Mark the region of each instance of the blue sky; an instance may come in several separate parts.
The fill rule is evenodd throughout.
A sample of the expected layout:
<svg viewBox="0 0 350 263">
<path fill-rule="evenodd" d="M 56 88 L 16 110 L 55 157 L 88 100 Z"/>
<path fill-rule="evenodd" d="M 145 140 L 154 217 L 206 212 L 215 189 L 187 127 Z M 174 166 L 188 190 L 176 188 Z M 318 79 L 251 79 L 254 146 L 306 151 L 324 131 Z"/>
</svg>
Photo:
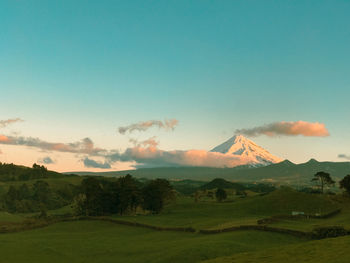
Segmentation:
<svg viewBox="0 0 350 263">
<path fill-rule="evenodd" d="M 126 149 L 129 145 L 129 136 L 142 140 L 156 135 L 163 150 L 210 149 L 230 137 L 236 129 L 253 127 L 280 121 L 303 121 L 324 123 L 330 133 L 329 137 L 319 138 L 282 136 L 275 138 L 260 136 L 252 139 L 276 155 L 297 162 L 302 162 L 314 157 L 320 160 L 340 161 L 338 154 L 350 154 L 350 73 L 350 1 L 206 1 L 1 1 L 0 6 L 0 119 L 20 118 L 26 121 L 4 129 L 1 133 L 17 132 L 22 136 L 37 137 L 47 141 L 70 142 L 89 137 L 100 147 L 111 149 Z M 116 133 L 119 127 L 145 120 L 163 120 L 172 118 L 179 120 L 178 126 L 171 133 L 156 129 L 127 136 Z M 0 160 L 10 161 L 11 153 L 21 151 L 24 156 L 17 161 L 23 163 L 29 149 L 17 146 L 1 146 Z M 31 149 L 31 155 L 39 158 L 43 153 Z M 66 156 L 61 157 L 61 164 L 53 167 L 62 170 Z"/>
</svg>

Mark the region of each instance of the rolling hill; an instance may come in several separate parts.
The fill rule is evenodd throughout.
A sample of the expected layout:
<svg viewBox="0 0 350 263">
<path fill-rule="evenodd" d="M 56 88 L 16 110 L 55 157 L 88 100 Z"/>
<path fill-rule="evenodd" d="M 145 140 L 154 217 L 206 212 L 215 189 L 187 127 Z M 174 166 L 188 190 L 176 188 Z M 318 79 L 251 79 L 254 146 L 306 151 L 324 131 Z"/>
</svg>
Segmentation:
<svg viewBox="0 0 350 263">
<path fill-rule="evenodd" d="M 333 178 L 338 181 L 348 174 L 350 174 L 350 162 L 319 162 L 314 159 L 312 159 L 307 162 L 300 164 L 295 164 L 287 160 L 282 161 L 282 162 L 262 167 L 258 167 L 252 168 L 245 166 L 230 168 L 187 167 L 175 167 L 153 168 L 142 168 L 135 170 L 131 170 L 111 172 L 92 173 L 90 172 L 75 172 L 75 174 L 82 175 L 98 175 L 111 177 L 124 175 L 128 173 L 136 177 L 153 178 L 181 179 L 204 180 L 211 180 L 217 178 L 222 178 L 233 181 L 256 182 L 266 182 L 286 184 L 292 184 L 303 185 L 310 184 L 310 181 L 315 173 L 319 171 L 324 171 L 330 173 Z"/>
</svg>

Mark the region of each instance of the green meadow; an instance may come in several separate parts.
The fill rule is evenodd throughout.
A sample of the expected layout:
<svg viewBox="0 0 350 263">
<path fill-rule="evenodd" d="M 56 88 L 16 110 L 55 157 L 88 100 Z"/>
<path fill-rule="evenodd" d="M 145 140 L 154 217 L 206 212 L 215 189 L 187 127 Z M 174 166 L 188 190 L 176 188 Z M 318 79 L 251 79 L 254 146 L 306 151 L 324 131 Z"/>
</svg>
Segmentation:
<svg viewBox="0 0 350 263">
<path fill-rule="evenodd" d="M 122 226 L 106 222 L 92 221 L 59 223 L 40 229 L 0 235 L 0 247 L 1 257 L 0 262 L 109 262 L 198 262 L 220 256 L 269 248 L 273 246 L 281 246 L 305 241 L 296 238 L 281 234 L 252 231 L 229 233 L 217 235 L 206 235 L 194 233 L 163 232 L 134 227 Z"/>
<path fill-rule="evenodd" d="M 109 222 L 94 220 L 86 220 L 70 222 L 58 222 L 45 227 L 14 233 L 0 233 L 0 244 L 1 262 L 160 262 L 199 262 L 209 260 L 208 262 L 278 262 L 285 258 L 284 262 L 302 262 L 319 256 L 325 263 L 327 258 L 332 258 L 333 253 L 337 253 L 338 261 L 330 262 L 345 262 L 345 254 L 341 252 L 350 244 L 350 240 L 347 236 L 317 241 L 310 240 L 289 235 L 262 231 L 239 231 L 215 234 L 208 234 L 167 231 L 159 231 L 138 227 L 121 225 Z M 350 210 L 347 202 L 343 202 L 333 196 L 307 194 L 298 192 L 288 188 L 283 188 L 266 195 L 256 195 L 243 198 L 237 198 L 233 201 L 220 203 L 210 200 L 195 202 L 190 196 L 179 196 L 175 202 L 168 204 L 160 214 L 144 214 L 124 216 L 111 216 L 113 218 L 159 226 L 190 226 L 196 229 L 215 229 L 241 225 L 256 225 L 257 220 L 266 217 L 281 214 L 288 214 L 292 211 L 303 211 L 307 213 L 329 212 L 339 207 L 343 209 L 341 213 L 328 219 L 312 219 L 284 220 L 272 224 L 283 228 L 307 231 L 318 225 L 343 225 L 349 228 Z M 10 223 L 20 223 L 34 214 L 13 214 L 6 212 L 0 212 L 0 226 Z M 71 211 L 71 207 L 67 206 L 56 210 L 49 211 L 50 215 L 64 214 Z"/>
<path fill-rule="evenodd" d="M 290 245 L 254 251 L 239 253 L 226 257 L 221 257 L 211 260 L 204 261 L 203 263 L 250 263 L 254 262 L 265 263 L 278 263 L 282 262 L 289 263 L 310 262 L 329 263 L 329 262 L 336 263 L 348 263 L 350 259 L 349 257 L 350 237 L 345 237 L 331 238 L 322 240 L 312 241 Z"/>
<path fill-rule="evenodd" d="M 0 195 L 2 202 L 0 213 L 0 263 L 35 262 L 86 262 L 130 262 L 134 263 L 143 262 L 223 262 L 312 262 L 317 258 L 319 262 L 348 262 L 345 252 L 350 244 L 350 236 L 343 236 L 318 240 L 313 235 L 315 229 L 321 227 L 342 227 L 350 233 L 350 198 L 343 194 L 320 194 L 298 191 L 292 188 L 281 186 L 276 188 L 269 185 L 239 184 L 219 179 L 210 182 L 186 180 L 172 182 L 175 198 L 165 199 L 164 208 L 156 212 L 145 209 L 140 205 L 128 212 L 93 215 L 76 214 L 75 196 L 79 195 L 85 177 L 49 175 L 40 179 L 44 190 L 38 188 L 38 179 L 32 178 L 25 180 L 13 179 L 0 182 Z M 51 209 L 36 205 L 36 194 L 44 191 L 57 208 Z M 98 185 L 110 186 L 117 183 L 118 178 L 99 178 L 94 181 Z M 220 202 L 214 196 L 218 188 L 224 189 L 228 197 Z M 24 199 L 18 200 L 25 183 L 31 194 Z M 191 228 L 193 232 L 176 231 L 168 228 Z M 319 218 L 315 215 L 326 215 L 335 211 L 341 211 L 327 218 Z M 141 179 L 137 181 L 128 181 L 147 186 L 148 180 Z M 292 212 L 302 213 L 306 216 L 293 217 Z M 27 212 L 23 211 L 27 203 L 32 205 Z M 7 208 L 23 209 L 20 211 L 12 211 Z M 260 224 L 262 219 L 267 220 Z"/>
<path fill-rule="evenodd" d="M 298 192 L 289 188 L 282 188 L 264 196 L 259 195 L 243 198 L 238 198 L 234 201 L 230 202 L 203 201 L 197 203 L 190 197 L 179 197 L 176 202 L 167 206 L 161 214 L 153 215 L 144 215 L 116 217 L 135 222 L 165 226 L 178 226 L 193 227 L 197 229 L 211 229 L 249 224 L 256 224 L 258 219 L 281 214 L 291 214 L 292 211 L 302 211 L 309 214 L 316 213 L 327 213 L 333 211 L 340 205 L 329 196 L 314 195 Z"/>
</svg>

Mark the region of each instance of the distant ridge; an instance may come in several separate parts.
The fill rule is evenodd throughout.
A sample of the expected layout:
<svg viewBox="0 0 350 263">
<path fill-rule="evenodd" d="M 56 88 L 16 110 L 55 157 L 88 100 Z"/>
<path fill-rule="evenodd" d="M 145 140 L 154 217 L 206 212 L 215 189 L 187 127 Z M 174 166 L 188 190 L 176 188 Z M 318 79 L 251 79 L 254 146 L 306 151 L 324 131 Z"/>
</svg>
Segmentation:
<svg viewBox="0 0 350 263">
<path fill-rule="evenodd" d="M 319 162 L 313 159 L 305 163 L 299 164 L 295 164 L 288 160 L 262 167 L 249 168 L 245 167 L 225 168 L 191 167 L 177 167 L 155 168 L 144 168 L 133 170 L 97 173 L 86 172 L 74 173 L 80 175 L 120 176 L 129 173 L 134 176 L 138 177 L 151 178 L 183 179 L 202 180 L 211 180 L 217 178 L 223 178 L 226 180 L 235 181 L 258 182 L 268 182 L 288 184 L 309 184 L 314 174 L 319 171 L 324 171 L 330 173 L 332 177 L 337 181 L 343 178 L 348 174 L 350 174 L 350 162 Z"/>
</svg>

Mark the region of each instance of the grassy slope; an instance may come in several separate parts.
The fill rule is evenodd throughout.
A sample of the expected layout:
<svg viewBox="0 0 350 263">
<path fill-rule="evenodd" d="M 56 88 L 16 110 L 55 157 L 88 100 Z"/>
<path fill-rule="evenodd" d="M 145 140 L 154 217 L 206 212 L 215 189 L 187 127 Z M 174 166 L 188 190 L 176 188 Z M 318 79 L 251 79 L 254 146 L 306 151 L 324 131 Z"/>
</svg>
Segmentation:
<svg viewBox="0 0 350 263">
<path fill-rule="evenodd" d="M 311 219 L 289 220 L 282 220 L 278 222 L 271 224 L 271 226 L 281 227 L 291 229 L 306 231 L 311 231 L 313 228 L 321 226 L 333 226 L 335 225 L 340 226 L 344 226 L 345 228 L 350 230 L 350 201 L 349 197 L 342 197 L 336 198 L 341 201 L 336 204 L 342 208 L 341 213 L 334 216 L 330 218 L 324 219 Z"/>
<path fill-rule="evenodd" d="M 252 252 L 235 254 L 229 257 L 222 257 L 212 260 L 205 261 L 205 263 L 249 263 L 253 262 L 266 263 L 278 263 L 282 262 L 287 263 L 312 262 L 325 263 L 348 263 L 350 259 L 349 258 L 350 236 L 345 237 L 333 238 L 323 240 L 306 242 L 307 243 L 298 244 L 276 248 Z"/>
<path fill-rule="evenodd" d="M 124 216 L 119 218 L 127 220 L 162 226 L 191 226 L 197 228 L 207 228 L 228 227 L 233 225 L 246 224 L 256 224 L 256 220 L 266 217 L 278 214 L 291 214 L 292 211 L 302 211 L 306 213 L 316 213 L 320 212 L 324 213 L 332 211 L 338 206 L 325 196 L 305 194 L 288 189 L 282 189 L 263 196 L 258 196 L 250 197 L 229 203 L 205 202 L 201 202 L 195 203 L 192 198 L 183 197 L 178 199 L 176 203 L 168 206 L 161 214 L 157 215 Z"/>
<path fill-rule="evenodd" d="M 92 262 L 96 263 L 121 262 L 195 262 L 230 254 L 250 251 L 300 242 L 297 238 L 274 233 L 254 232 L 255 231 L 230 233 L 215 235 L 205 235 L 188 233 L 166 232 L 159 232 L 141 228 L 122 226 L 105 222 L 89 221 L 59 223 L 45 228 L 17 233 L 0 235 L 0 244 L 1 262 L 52 262 Z"/>
</svg>

